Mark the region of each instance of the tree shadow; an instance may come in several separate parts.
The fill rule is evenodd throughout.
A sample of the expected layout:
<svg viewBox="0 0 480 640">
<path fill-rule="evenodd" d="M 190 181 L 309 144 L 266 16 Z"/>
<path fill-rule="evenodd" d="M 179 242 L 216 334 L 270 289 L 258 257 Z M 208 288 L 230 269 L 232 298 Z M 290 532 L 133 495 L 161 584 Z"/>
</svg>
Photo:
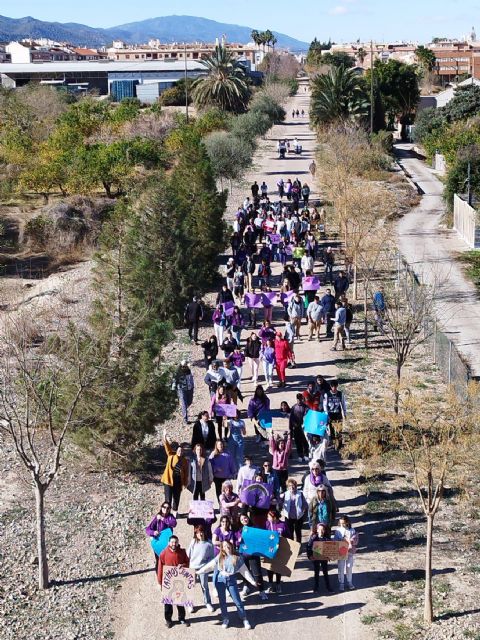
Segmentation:
<svg viewBox="0 0 480 640">
<path fill-rule="evenodd" d="M 115 580 L 132 576 L 139 575 L 156 571 L 153 567 L 150 568 L 140 569 L 128 572 L 110 574 L 98 576 L 91 576 L 66 580 L 55 580 L 51 582 L 52 586 L 64 586 L 84 584 L 94 583 L 109 580 Z"/>
<path fill-rule="evenodd" d="M 435 616 L 435 620 L 446 620 L 454 618 L 458 618 L 463 617 L 469 615 L 474 615 L 480 613 L 480 608 L 476 608 L 478 609 L 474 609 L 462 611 L 448 612 L 439 616 Z"/>
</svg>

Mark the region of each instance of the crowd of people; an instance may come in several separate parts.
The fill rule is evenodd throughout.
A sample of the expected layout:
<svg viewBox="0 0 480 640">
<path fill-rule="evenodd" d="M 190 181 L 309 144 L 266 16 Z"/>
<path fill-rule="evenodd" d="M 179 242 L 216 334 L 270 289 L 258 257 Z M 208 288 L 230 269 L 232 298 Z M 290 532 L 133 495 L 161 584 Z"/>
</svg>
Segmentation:
<svg viewBox="0 0 480 640">
<path fill-rule="evenodd" d="M 166 529 L 176 530 L 182 492 L 189 491 L 193 500 L 204 500 L 212 488 L 216 497 L 214 517 L 194 525 L 190 541 L 182 547 L 175 532 L 170 536 L 167 547 L 154 559 L 159 584 L 166 566 L 186 566 L 195 569 L 207 611 L 214 612 L 211 590 L 217 597 L 224 629 L 230 625 L 226 596 L 228 592 L 246 629 L 252 628 L 245 609 L 245 597 L 256 591 L 262 601 L 282 591 L 281 574 L 263 570 L 259 556 L 240 551 L 244 526 L 274 531 L 303 545 L 301 549 L 311 563 L 313 592 L 320 592 L 319 576 L 322 571 L 326 592 L 334 592 L 327 561 L 314 558 L 314 542 L 342 540 L 348 544 L 348 555 L 338 561 L 338 590 L 354 589 L 352 574 L 358 536 L 348 516 L 339 512 L 332 484 L 326 472 L 333 450 L 342 448 L 342 427 L 347 414 L 346 396 L 337 381 L 319 374 L 297 392 L 291 407 L 282 397 L 282 391 L 272 394 L 275 377 L 278 389 L 287 386 L 287 370 L 294 384 L 295 349 L 301 340 L 332 340 L 332 349 L 349 344 L 353 310 L 346 296 L 350 285 L 349 273 L 335 268 L 340 252 L 321 240 L 325 223 L 325 212 L 309 202 L 310 189 L 297 180 L 277 181 L 278 200 L 270 201 L 268 185 L 253 183 L 250 195 L 236 212 L 231 240 L 232 257 L 226 262 L 225 281 L 217 296 L 212 319 L 213 330 L 209 338 L 200 342 L 203 351 L 208 403 L 194 421 L 189 435 L 190 447 L 172 441 L 165 431 L 163 439 L 167 460 L 161 479 L 165 490 L 165 501 L 145 531 L 153 539 Z M 194 380 L 189 363 L 182 361 L 171 384 L 177 393 L 185 423 L 189 424 L 188 410 L 194 395 Z M 242 501 L 242 490 L 252 481 L 271 486 L 270 504 L 262 509 Z M 194 298 L 184 311 L 190 339 L 199 344 L 199 323 L 209 319 L 200 301 Z M 322 436 L 304 432 L 304 419 L 310 409 L 328 414 L 328 424 Z M 248 294 L 275 294 L 262 297 L 262 308 L 252 305 Z M 255 456 L 251 456 L 247 448 L 248 433 L 255 433 Z M 172 628 L 173 606 L 165 605 L 166 627 Z M 185 607 L 178 606 L 178 623 L 187 624 Z M 277 421 L 275 429 L 264 421 L 266 413 Z M 252 384 L 250 398 L 244 389 Z M 261 308 L 264 317 L 256 317 Z M 239 592 L 238 577 L 243 585 Z"/>
</svg>

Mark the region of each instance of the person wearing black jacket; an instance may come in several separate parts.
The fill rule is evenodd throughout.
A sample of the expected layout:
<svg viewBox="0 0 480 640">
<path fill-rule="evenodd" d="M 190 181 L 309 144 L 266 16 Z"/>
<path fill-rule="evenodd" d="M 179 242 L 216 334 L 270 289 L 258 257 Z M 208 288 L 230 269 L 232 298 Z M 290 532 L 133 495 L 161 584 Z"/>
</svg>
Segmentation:
<svg viewBox="0 0 480 640">
<path fill-rule="evenodd" d="M 304 396 L 300 393 L 296 394 L 297 402 L 291 408 L 289 419 L 289 429 L 295 441 L 299 462 L 306 462 L 308 459 L 309 446 L 303 430 L 303 420 L 308 408 L 305 403 Z"/>
<path fill-rule="evenodd" d="M 285 269 L 282 275 L 282 279 L 288 280 L 290 287 L 294 291 L 298 291 L 301 281 L 300 275 L 297 273 L 292 265 L 286 265 Z"/>
<path fill-rule="evenodd" d="M 335 298 L 332 294 L 330 288 L 328 288 L 325 295 L 321 298 L 320 303 L 322 307 L 322 318 L 326 326 L 326 337 L 329 338 L 333 335 L 332 331 L 336 309 L 335 304 Z"/>
<path fill-rule="evenodd" d="M 198 416 L 197 420 L 193 426 L 191 445 L 192 451 L 197 444 L 202 444 L 206 451 L 211 451 L 215 447 L 216 437 L 215 427 L 213 421 L 209 419 L 209 415 L 207 411 L 203 411 Z"/>
<path fill-rule="evenodd" d="M 184 315 L 184 319 L 185 323 L 188 328 L 188 334 L 191 341 L 197 343 L 198 339 L 198 335 L 199 323 L 203 318 L 203 309 L 197 297 L 193 297 L 192 302 L 188 303 L 185 308 Z"/>
<path fill-rule="evenodd" d="M 337 300 L 342 296 L 345 296 L 350 284 L 348 277 L 344 273 L 343 271 L 339 271 L 338 275 L 334 280 L 334 284 L 335 296 Z"/>
<path fill-rule="evenodd" d="M 231 330 L 228 330 L 225 339 L 221 345 L 221 349 L 222 349 L 226 358 L 232 354 L 235 349 L 238 345 L 238 341 L 234 338 Z"/>
<path fill-rule="evenodd" d="M 223 304 L 226 302 L 234 302 L 234 297 L 232 291 L 228 288 L 226 284 L 223 284 L 221 290 L 218 294 L 216 300 L 216 306 Z"/>
<path fill-rule="evenodd" d="M 242 270 L 246 277 L 247 291 L 250 292 L 254 292 L 253 280 L 253 276 L 255 272 L 256 266 L 253 257 L 248 256 L 244 261 L 241 266 Z"/>
<path fill-rule="evenodd" d="M 208 371 L 210 364 L 215 361 L 218 355 L 219 348 L 217 339 L 215 335 L 211 335 L 209 339 L 203 342 L 201 346 L 204 352 L 204 361 L 206 370 Z"/>
</svg>

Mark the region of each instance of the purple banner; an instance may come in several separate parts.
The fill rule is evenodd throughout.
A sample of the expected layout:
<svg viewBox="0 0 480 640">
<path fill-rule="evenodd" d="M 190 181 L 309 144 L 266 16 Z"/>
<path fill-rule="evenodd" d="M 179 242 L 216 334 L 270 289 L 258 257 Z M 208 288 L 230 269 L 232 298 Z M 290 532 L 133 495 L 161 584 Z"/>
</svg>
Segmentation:
<svg viewBox="0 0 480 640">
<path fill-rule="evenodd" d="M 295 295 L 295 291 L 288 291 L 290 292 L 282 293 L 281 293 L 280 297 L 282 305 L 283 304 L 288 303 Z"/>
<path fill-rule="evenodd" d="M 319 289 L 321 285 L 320 286 L 320 282 L 317 277 L 313 276 L 309 277 L 303 278 L 302 283 L 302 287 L 304 291 L 315 291 Z"/>
<path fill-rule="evenodd" d="M 247 308 L 263 308 L 262 294 L 246 293 L 245 296 L 245 304 Z"/>
<path fill-rule="evenodd" d="M 226 404 L 215 404 L 213 408 L 215 416 L 219 416 L 236 417 L 237 413 L 237 409 L 236 405 L 232 403 Z"/>
<path fill-rule="evenodd" d="M 274 233 L 270 234 L 269 233 L 269 237 L 271 244 L 276 245 L 277 245 L 281 242 L 282 238 L 280 234 L 272 234 Z"/>
<path fill-rule="evenodd" d="M 223 308 L 226 316 L 230 316 L 233 315 L 234 307 L 235 306 L 234 302 L 228 301 L 224 303 L 223 304 Z"/>
<path fill-rule="evenodd" d="M 264 292 L 260 295 L 262 295 L 262 302 L 263 306 L 265 306 L 269 307 L 275 304 L 277 296 L 276 292 Z"/>
<path fill-rule="evenodd" d="M 263 509 L 267 509 L 270 507 L 272 492 L 272 485 L 264 483 L 256 482 L 252 480 L 244 481 L 244 486 L 240 492 L 239 496 L 241 501 L 249 506 L 256 507 Z"/>
</svg>

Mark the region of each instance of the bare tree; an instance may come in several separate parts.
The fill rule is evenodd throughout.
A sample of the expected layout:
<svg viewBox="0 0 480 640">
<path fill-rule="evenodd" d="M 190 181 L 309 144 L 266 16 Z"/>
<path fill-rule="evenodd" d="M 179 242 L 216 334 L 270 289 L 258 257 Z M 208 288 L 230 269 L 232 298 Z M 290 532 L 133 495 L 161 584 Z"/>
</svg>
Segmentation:
<svg viewBox="0 0 480 640">
<path fill-rule="evenodd" d="M 395 285 L 386 282 L 385 289 L 384 336 L 390 345 L 394 353 L 396 362 L 396 382 L 394 394 L 394 411 L 398 414 L 400 387 L 403 367 L 414 351 L 430 337 L 432 323 L 426 322 L 432 315 L 437 288 L 436 284 L 427 287 L 419 284 L 413 274 L 407 271 L 407 279 L 402 287 L 400 282 Z"/>
<path fill-rule="evenodd" d="M 442 501 L 446 480 L 451 485 L 461 480 L 459 475 L 455 476 L 456 466 L 466 462 L 465 452 L 473 446 L 476 440 L 475 428 L 478 423 L 478 384 L 472 384 L 468 390 L 467 397 L 460 397 L 451 390 L 448 396 L 446 405 L 438 406 L 437 402 L 434 407 L 409 392 L 402 406 L 401 416 L 397 416 L 393 421 L 399 436 L 399 445 L 405 453 L 413 478 L 413 483 L 418 495 L 427 523 L 425 555 L 425 574 L 424 619 L 429 625 L 433 620 L 432 581 L 432 559 L 434 520 Z"/>
<path fill-rule="evenodd" d="M 87 365 L 90 346 L 89 340 L 71 325 L 61 331 L 59 321 L 49 336 L 44 335 L 45 327 L 25 316 L 17 315 L 6 319 L 0 335 L 0 429 L 12 442 L 19 461 L 28 474 L 36 505 L 36 527 L 38 562 L 38 584 L 41 589 L 49 587 L 45 518 L 45 495 L 59 471 L 67 433 L 81 422 L 77 412 L 80 399 L 85 390 L 93 381 L 93 373 Z"/>
</svg>

